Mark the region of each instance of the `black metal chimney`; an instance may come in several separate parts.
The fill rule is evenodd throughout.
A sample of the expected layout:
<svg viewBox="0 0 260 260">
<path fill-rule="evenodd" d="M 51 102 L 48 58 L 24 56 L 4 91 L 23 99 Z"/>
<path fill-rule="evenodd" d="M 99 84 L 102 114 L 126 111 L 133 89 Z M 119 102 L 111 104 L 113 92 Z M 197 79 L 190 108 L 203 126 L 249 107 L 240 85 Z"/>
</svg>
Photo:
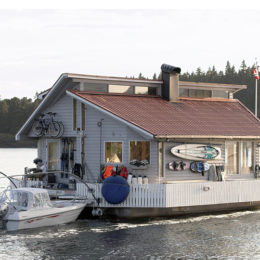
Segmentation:
<svg viewBox="0 0 260 260">
<path fill-rule="evenodd" d="M 181 68 L 172 66 L 167 64 L 162 64 L 161 66 L 162 74 L 162 78 L 163 82 L 162 89 L 161 94 L 162 92 L 162 97 L 168 101 L 177 101 L 179 89 L 178 85 L 179 81 L 179 75 L 181 71 Z"/>
</svg>

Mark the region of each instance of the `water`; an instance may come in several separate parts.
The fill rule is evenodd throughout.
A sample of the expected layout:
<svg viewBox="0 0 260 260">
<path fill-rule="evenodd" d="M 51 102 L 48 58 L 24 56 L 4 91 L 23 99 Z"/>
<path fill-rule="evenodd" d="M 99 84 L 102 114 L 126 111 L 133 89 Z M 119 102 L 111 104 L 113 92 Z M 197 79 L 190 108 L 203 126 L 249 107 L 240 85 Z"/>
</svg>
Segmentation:
<svg viewBox="0 0 260 260">
<path fill-rule="evenodd" d="M 12 232 L 0 231 L 0 259 L 106 259 L 185 259 L 260 259 L 260 210 L 254 211 L 243 211 L 231 213 L 169 219 L 145 220 L 132 222 L 104 220 L 79 220 L 74 223 L 52 227 Z M 1 170 L 10 173 L 23 171 L 24 166 L 33 167 L 29 165 L 36 156 L 36 151 L 32 149 L 0 149 L 0 160 Z M 12 158 L 15 154 L 17 161 Z"/>
<path fill-rule="evenodd" d="M 24 174 L 24 168 L 27 167 L 32 168 L 36 166 L 33 164 L 33 160 L 38 157 L 37 156 L 37 149 L 23 148 L 19 148 L 15 149 L 3 148 L 5 149 L 0 148 L 0 172 L 2 172 L 10 176 L 11 175 L 20 175 Z M 0 178 L 0 190 L 8 185 L 9 181 L 6 179 Z"/>
</svg>

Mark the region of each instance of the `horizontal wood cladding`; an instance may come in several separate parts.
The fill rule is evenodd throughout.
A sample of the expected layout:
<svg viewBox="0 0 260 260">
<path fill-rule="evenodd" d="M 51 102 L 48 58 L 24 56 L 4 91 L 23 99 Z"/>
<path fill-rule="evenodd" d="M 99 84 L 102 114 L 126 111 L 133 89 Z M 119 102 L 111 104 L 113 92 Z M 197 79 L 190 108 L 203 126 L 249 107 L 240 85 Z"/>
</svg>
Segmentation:
<svg viewBox="0 0 260 260">
<path fill-rule="evenodd" d="M 212 160 L 208 163 L 211 164 L 220 165 L 224 164 L 224 157 L 225 159 L 224 152 L 225 150 L 224 141 L 222 142 L 219 141 L 217 142 L 214 141 L 208 142 L 204 140 L 201 140 L 198 142 L 186 142 L 183 139 L 182 142 L 165 142 L 165 155 L 164 160 L 165 172 L 165 176 L 162 181 L 186 180 L 208 180 L 208 175 L 206 171 L 204 175 L 204 176 L 200 173 L 194 173 L 188 169 L 186 170 L 178 170 L 174 171 L 170 170 L 168 166 L 170 162 L 177 161 L 175 162 L 180 162 L 182 161 L 187 163 L 188 164 L 193 161 L 180 158 L 179 158 L 171 154 L 171 148 L 180 145 L 187 143 L 196 143 L 216 146 L 221 148 L 221 159 L 216 161 Z"/>
<path fill-rule="evenodd" d="M 132 170 L 132 167 L 129 163 L 129 141 L 141 141 L 146 140 L 138 134 L 122 123 L 116 120 L 104 115 L 103 113 L 96 110 L 88 106 L 87 105 L 86 116 L 86 161 L 88 169 L 86 175 L 86 179 L 93 182 L 100 176 L 99 169 L 100 161 L 103 166 L 105 163 L 105 153 L 104 149 L 105 145 L 105 142 L 123 142 L 122 165 L 127 167 L 128 171 L 138 176 L 141 175 L 146 175 L 151 180 L 156 179 L 157 175 L 157 142 L 151 142 L 150 151 L 150 163 L 146 170 Z M 102 122 L 102 129 L 98 126 L 98 122 Z"/>
</svg>

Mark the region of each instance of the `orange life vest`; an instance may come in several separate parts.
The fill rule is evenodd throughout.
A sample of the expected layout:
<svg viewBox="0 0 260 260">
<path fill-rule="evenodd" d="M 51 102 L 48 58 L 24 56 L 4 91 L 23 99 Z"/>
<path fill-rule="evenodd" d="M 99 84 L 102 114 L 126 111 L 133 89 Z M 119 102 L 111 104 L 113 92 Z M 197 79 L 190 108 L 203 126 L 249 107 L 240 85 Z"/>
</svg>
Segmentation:
<svg viewBox="0 0 260 260">
<path fill-rule="evenodd" d="M 109 165 L 107 166 L 106 167 L 103 175 L 104 179 L 105 179 L 113 175 L 114 174 L 113 167 L 114 166 Z"/>
<path fill-rule="evenodd" d="M 120 175 L 122 177 L 126 179 L 127 179 L 128 175 L 126 166 L 125 168 L 124 166 L 121 170 Z"/>
</svg>

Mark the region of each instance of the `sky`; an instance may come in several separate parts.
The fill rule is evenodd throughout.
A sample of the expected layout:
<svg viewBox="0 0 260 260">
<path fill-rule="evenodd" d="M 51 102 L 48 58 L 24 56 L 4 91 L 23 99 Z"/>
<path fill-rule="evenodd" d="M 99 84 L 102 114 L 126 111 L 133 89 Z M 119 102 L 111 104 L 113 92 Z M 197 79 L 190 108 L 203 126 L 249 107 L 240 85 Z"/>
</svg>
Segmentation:
<svg viewBox="0 0 260 260">
<path fill-rule="evenodd" d="M 63 1 L 64 5 L 54 5 L 50 7 L 38 8 L 34 5 L 16 6 L 6 6 L 0 9 L 0 98 L 27 97 L 33 98 L 36 92 L 40 92 L 51 87 L 60 75 L 67 72 L 111 76 L 137 76 L 140 72 L 145 76 L 151 78 L 154 73 L 159 73 L 161 64 L 166 63 L 181 67 L 182 72 L 190 72 L 199 67 L 204 71 L 215 64 L 216 70 L 224 70 L 227 59 L 238 68 L 244 58 L 247 65 L 253 65 L 256 57 L 260 62 L 260 54 L 258 50 L 260 45 L 260 6 L 245 5 L 230 5 L 225 8 L 221 6 L 195 5 L 187 7 L 183 4 L 172 7 L 163 4 L 163 0 L 159 8 L 151 4 L 148 10 L 146 5 L 141 5 L 128 8 L 123 7 L 118 4 L 99 9 L 95 6 L 71 7 Z"/>
</svg>

